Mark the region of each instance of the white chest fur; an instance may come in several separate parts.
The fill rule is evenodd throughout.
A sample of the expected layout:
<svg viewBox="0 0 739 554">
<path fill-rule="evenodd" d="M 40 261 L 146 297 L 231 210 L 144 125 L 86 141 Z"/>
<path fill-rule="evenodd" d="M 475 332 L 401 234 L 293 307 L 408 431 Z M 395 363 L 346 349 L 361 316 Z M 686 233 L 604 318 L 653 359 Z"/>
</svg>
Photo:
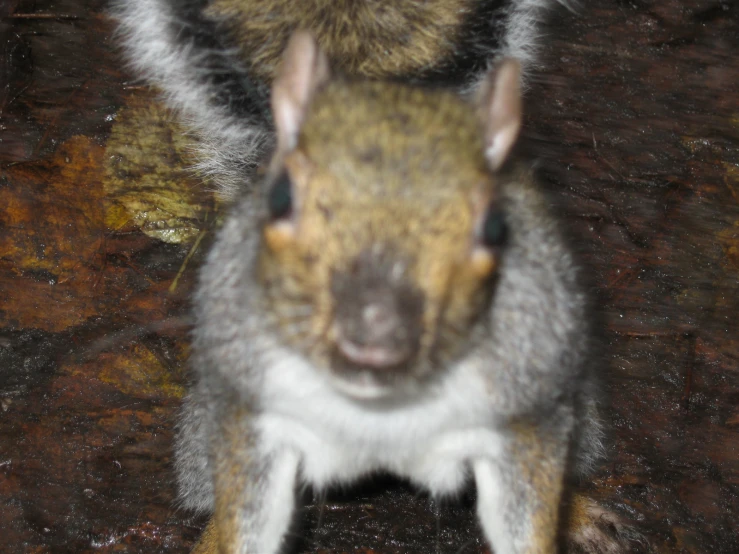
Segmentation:
<svg viewBox="0 0 739 554">
<path fill-rule="evenodd" d="M 410 479 L 437 495 L 454 494 L 465 483 L 472 460 L 483 458 L 494 459 L 500 456 L 504 435 L 494 411 L 493 398 L 486 390 L 486 385 L 473 363 L 460 364 L 450 369 L 445 377 L 426 390 L 401 402 L 389 402 L 356 400 L 338 391 L 327 378 L 300 358 L 287 355 L 267 370 L 261 393 L 263 411 L 258 419 L 259 433 L 267 450 L 294 449 L 301 459 L 303 480 L 319 488 L 336 483 L 345 483 L 374 471 L 387 470 Z"/>
</svg>

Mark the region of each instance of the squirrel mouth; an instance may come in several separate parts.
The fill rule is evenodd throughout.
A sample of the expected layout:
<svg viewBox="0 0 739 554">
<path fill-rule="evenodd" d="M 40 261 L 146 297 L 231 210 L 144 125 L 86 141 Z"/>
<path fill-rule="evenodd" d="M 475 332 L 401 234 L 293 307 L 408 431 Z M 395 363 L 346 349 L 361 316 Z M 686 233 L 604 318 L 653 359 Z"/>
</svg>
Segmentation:
<svg viewBox="0 0 739 554">
<path fill-rule="evenodd" d="M 346 360 L 358 366 L 373 370 L 385 370 L 393 368 L 408 360 L 410 352 L 406 349 L 396 349 L 384 346 L 359 345 L 349 340 L 342 338 L 337 341 L 337 346 L 339 351 Z"/>
</svg>

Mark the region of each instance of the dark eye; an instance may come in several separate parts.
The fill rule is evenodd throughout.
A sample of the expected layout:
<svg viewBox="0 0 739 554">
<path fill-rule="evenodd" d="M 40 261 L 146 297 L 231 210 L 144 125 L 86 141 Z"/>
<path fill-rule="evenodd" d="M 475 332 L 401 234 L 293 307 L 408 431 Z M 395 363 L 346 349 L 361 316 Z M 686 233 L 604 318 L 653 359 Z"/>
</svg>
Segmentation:
<svg viewBox="0 0 739 554">
<path fill-rule="evenodd" d="M 292 190 L 292 183 L 287 173 L 283 172 L 270 187 L 267 198 L 268 209 L 272 219 L 281 219 L 289 216 L 292 212 L 293 205 Z"/>
<path fill-rule="evenodd" d="M 508 231 L 503 211 L 496 207 L 491 206 L 488 210 L 482 225 L 481 234 L 481 242 L 486 246 L 490 248 L 502 246 L 505 242 L 507 237 Z"/>
</svg>

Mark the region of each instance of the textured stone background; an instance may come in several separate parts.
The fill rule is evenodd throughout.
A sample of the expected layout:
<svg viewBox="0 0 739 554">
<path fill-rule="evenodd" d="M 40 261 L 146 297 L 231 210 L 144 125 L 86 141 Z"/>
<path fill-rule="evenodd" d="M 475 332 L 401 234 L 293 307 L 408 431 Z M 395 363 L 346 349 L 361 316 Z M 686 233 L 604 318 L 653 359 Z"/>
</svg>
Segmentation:
<svg viewBox="0 0 739 554">
<path fill-rule="evenodd" d="M 218 206 L 186 168 L 187 146 L 169 114 L 156 105 L 153 94 L 125 72 L 115 50 L 111 26 L 98 0 L 6 0 L 0 7 L 0 534 L 3 552 L 187 552 L 203 524 L 175 508 L 170 462 L 173 419 L 184 390 L 187 352 L 187 302 L 199 256 L 210 236 Z M 586 487 L 636 524 L 660 553 L 739 553 L 739 332 L 739 5 L 733 0 L 587 1 L 575 13 L 557 12 L 549 27 L 545 63 L 528 93 L 524 151 L 538 160 L 543 182 L 567 220 L 593 276 L 603 310 L 612 405 L 607 414 L 614 428 L 613 455 Z M 457 505 L 437 507 L 402 484 L 382 480 L 308 506 L 300 533 L 303 553 L 484 553 L 468 498 Z"/>
</svg>

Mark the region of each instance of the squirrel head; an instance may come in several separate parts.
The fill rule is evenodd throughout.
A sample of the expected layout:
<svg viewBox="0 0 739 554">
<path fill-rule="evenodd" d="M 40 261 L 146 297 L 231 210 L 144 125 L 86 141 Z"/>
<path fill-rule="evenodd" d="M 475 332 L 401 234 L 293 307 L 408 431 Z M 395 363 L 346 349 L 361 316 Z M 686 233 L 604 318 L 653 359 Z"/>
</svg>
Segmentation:
<svg viewBox="0 0 739 554">
<path fill-rule="evenodd" d="M 520 71 L 516 61 L 504 61 L 482 84 L 475 102 L 468 103 L 451 92 L 417 88 L 392 82 L 352 81 L 331 77 L 327 61 L 307 32 L 293 35 L 273 86 L 272 105 L 278 144 L 266 178 L 258 278 L 265 287 L 264 301 L 282 341 L 327 372 L 344 392 L 361 397 L 382 396 L 417 386 L 437 374 L 463 351 L 473 328 L 488 309 L 501 249 L 506 238 L 505 215 L 499 202 L 496 175 L 514 143 L 521 124 Z"/>
</svg>

